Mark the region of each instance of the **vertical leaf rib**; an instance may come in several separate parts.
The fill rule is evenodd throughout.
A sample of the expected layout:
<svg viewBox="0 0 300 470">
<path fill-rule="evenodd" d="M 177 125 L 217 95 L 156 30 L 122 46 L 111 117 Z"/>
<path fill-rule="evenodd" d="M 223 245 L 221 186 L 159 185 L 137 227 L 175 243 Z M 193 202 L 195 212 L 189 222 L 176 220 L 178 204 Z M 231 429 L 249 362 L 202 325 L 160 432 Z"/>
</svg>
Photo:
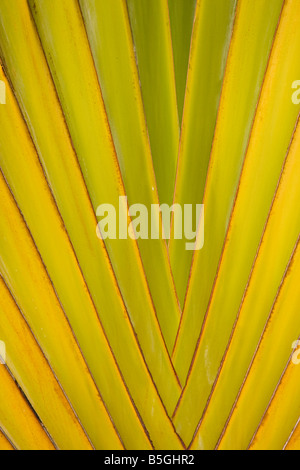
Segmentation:
<svg viewBox="0 0 300 470">
<path fill-rule="evenodd" d="M 123 449 L 122 445 L 87 367 L 69 324 L 65 316 L 49 278 L 27 228 L 9 191 L 1 173 L 0 178 L 0 192 L 2 204 L 2 214 L 0 222 L 0 271 L 8 287 L 19 305 L 53 369 L 95 447 L 102 448 Z"/>
<path fill-rule="evenodd" d="M 293 134 L 299 110 L 291 101 L 290 87 L 282 87 L 283 79 L 290 84 L 300 72 L 299 63 L 295 58 L 300 42 L 300 35 L 296 25 L 300 14 L 300 9 L 292 7 L 289 1 L 284 8 L 262 92 L 248 148 L 234 209 L 232 215 L 214 287 L 212 291 L 204 323 L 201 332 L 191 372 L 180 410 L 176 417 L 176 424 L 179 428 L 187 426 L 189 430 L 187 437 L 191 438 L 195 429 L 189 418 L 191 414 L 191 404 L 195 402 L 200 390 L 206 401 L 215 379 L 234 324 L 271 206 Z M 289 45 L 292 40 L 293 48 Z M 284 122 L 281 116 L 285 116 Z M 276 141 L 272 138 L 276 135 Z M 192 413 L 195 417 L 195 409 Z"/>
<path fill-rule="evenodd" d="M 255 355 L 248 370 L 247 375 L 237 397 L 235 404 L 228 419 L 219 443 L 219 449 L 227 449 L 233 447 L 237 449 L 245 449 L 249 446 L 251 439 L 262 419 L 274 392 L 280 381 L 287 364 L 291 357 L 292 345 L 295 340 L 300 337 L 300 322 L 298 312 L 299 308 L 300 296 L 298 287 L 300 271 L 300 245 L 298 240 L 294 254 L 283 279 L 269 319 L 262 336 Z M 298 402 L 294 400 L 293 404 L 289 403 L 293 413 Z"/>
<path fill-rule="evenodd" d="M 300 417 L 290 437 L 289 438 L 288 442 L 286 443 L 285 450 L 300 450 Z"/>
<path fill-rule="evenodd" d="M 104 107 L 93 62 L 80 11 L 77 2 L 67 2 L 43 0 L 37 4 L 31 3 L 33 13 L 61 103 L 91 199 L 95 213 L 99 204 L 111 203 L 118 210 L 120 196 L 124 196 L 124 191 L 108 126 Z M 136 243 L 132 239 L 124 240 L 105 240 L 108 252 L 130 318 L 151 372 L 159 388 L 165 388 L 161 378 L 166 374 L 170 376 L 170 383 L 174 390 L 178 389 L 176 378 L 152 303 Z M 104 316 L 111 316 L 108 310 L 97 306 Z M 96 290 L 97 278 L 91 281 L 91 291 Z M 157 358 L 159 354 L 161 369 L 157 369 Z M 65 23 L 69 23 L 69 28 L 65 28 Z M 62 41 L 65 48 L 59 47 Z M 146 321 L 148 328 L 143 328 Z M 95 238 L 95 227 L 92 234 Z M 143 310 L 143 317 L 139 314 Z"/>
<path fill-rule="evenodd" d="M 113 351 L 129 390 L 155 446 L 181 447 L 180 441 L 176 435 L 161 400 L 160 394 L 170 411 L 176 402 L 180 389 L 176 376 L 166 353 L 163 349 L 155 350 L 155 354 L 149 362 L 149 367 L 153 373 L 158 392 L 153 382 L 138 342 L 142 337 L 137 338 L 125 308 L 103 244 L 95 237 L 96 217 L 88 196 L 57 98 L 44 56 L 33 25 L 26 2 L 19 0 L 17 13 L 9 9 L 9 2 L 5 1 L 0 4 L 2 17 L 1 28 L 1 56 L 5 58 L 5 66 L 37 149 L 45 172 L 76 253 L 79 263 Z M 144 328 L 143 316 L 139 314 L 138 320 Z M 161 355 L 161 359 L 157 360 L 157 352 Z"/>
<path fill-rule="evenodd" d="M 0 430 L 0 450 L 3 451 L 10 451 L 15 450 L 13 446 L 10 442 L 8 438 L 5 435 L 1 429 Z"/>
<path fill-rule="evenodd" d="M 182 120 L 188 68 L 191 40 L 195 14 L 196 2 L 198 0 L 168 0 L 169 11 L 172 39 L 175 74 L 177 98 L 179 122 L 181 124 Z"/>
<path fill-rule="evenodd" d="M 0 424 L 1 428 L 9 440 L 16 449 L 29 450 L 55 450 L 54 446 L 43 428 L 41 424 L 21 392 L 9 371 L 5 366 L 0 365 Z"/>
<path fill-rule="evenodd" d="M 22 315 L 14 301 L 3 280 L 0 277 L 0 306 L 1 310 L 0 323 L 0 336 L 6 346 L 6 363 L 24 393 L 58 448 L 62 450 L 91 450 L 92 447 L 67 399 L 64 394 L 51 369 Z"/>
<path fill-rule="evenodd" d="M 130 21 L 133 37 L 141 86 L 142 96 L 150 142 L 154 168 L 157 184 L 160 203 L 172 204 L 174 191 L 176 166 L 177 162 L 179 139 L 179 128 L 172 44 L 167 0 L 159 0 L 153 3 L 146 0 L 127 0 Z"/>
<path fill-rule="evenodd" d="M 238 314 L 235 326 L 223 358 L 223 363 L 214 386 L 213 394 L 206 406 L 207 410 L 196 436 L 193 446 L 202 445 L 213 449 L 216 444 L 246 373 L 266 323 L 276 295 L 300 232 L 300 215 L 298 210 L 300 194 L 299 182 L 300 164 L 298 156 L 300 147 L 300 128 L 299 124 L 286 160 L 270 212 L 267 223 L 252 269 L 250 277 Z"/>
<path fill-rule="evenodd" d="M 280 383 L 275 392 L 256 433 L 249 450 L 282 450 L 295 425 L 300 415 L 300 402 L 299 398 L 300 386 L 300 368 L 290 360 L 287 369 L 284 374 Z"/>
<path fill-rule="evenodd" d="M 218 118 L 207 178 L 204 199 L 206 216 L 205 221 L 205 243 L 203 249 L 195 255 L 191 273 L 183 316 L 173 356 L 176 368 L 182 381 L 186 378 L 192 358 L 211 293 L 231 214 L 256 110 L 261 88 L 264 78 L 275 32 L 282 5 L 282 0 L 271 3 L 265 0 L 261 2 L 246 1 L 238 2 L 235 27 L 229 54 L 220 105 Z"/>
<path fill-rule="evenodd" d="M 203 196 L 209 160 L 214 134 L 227 57 L 232 31 L 236 4 L 236 0 L 199 0 L 196 7 L 195 20 L 191 45 L 191 49 L 182 126 L 175 192 L 175 204 L 202 204 Z M 183 307 L 187 287 L 193 252 L 186 251 L 185 240 L 178 240 L 172 239 L 170 243 L 170 259 L 176 287 L 181 305 Z M 192 344 L 192 340 L 187 338 L 188 342 Z M 187 355 L 186 362 L 190 359 Z"/>
<path fill-rule="evenodd" d="M 151 152 L 143 105 L 130 25 L 129 20 L 126 0 L 117 1 L 95 0 L 81 0 L 80 3 L 102 91 L 127 196 L 129 204 L 143 204 L 151 214 L 151 205 L 159 203 Z M 180 318 L 180 311 L 175 290 L 165 241 L 161 239 L 143 239 L 139 238 L 138 243 L 146 275 L 154 305 L 168 350 L 172 350 Z"/>
<path fill-rule="evenodd" d="M 6 83 L 7 101 L 5 108 L 0 108 L 0 123 L 2 131 L 0 138 L 0 163 L 1 169 L 11 189 L 35 241 L 56 291 L 80 345 L 81 349 L 93 375 L 126 446 L 149 447 L 149 443 L 130 400 L 125 386 L 118 370 L 113 356 L 79 267 L 71 244 L 45 178 L 29 134 L 6 79 L 0 69 L 0 78 Z M 18 132 L 18 139 L 15 139 L 16 128 Z M 124 413 L 127 417 L 126 421 L 122 419 Z M 109 305 L 102 304 L 109 310 Z M 115 390 L 113 395 L 110 390 Z"/>
</svg>

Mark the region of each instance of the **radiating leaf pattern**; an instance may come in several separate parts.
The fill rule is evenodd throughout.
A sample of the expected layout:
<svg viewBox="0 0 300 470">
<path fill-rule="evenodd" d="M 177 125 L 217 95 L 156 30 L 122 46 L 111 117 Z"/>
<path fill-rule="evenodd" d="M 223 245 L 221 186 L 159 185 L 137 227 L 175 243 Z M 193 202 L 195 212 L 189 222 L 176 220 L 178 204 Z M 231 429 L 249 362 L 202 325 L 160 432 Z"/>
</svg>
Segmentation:
<svg viewBox="0 0 300 470">
<path fill-rule="evenodd" d="M 109 450 L 300 449 L 300 319 L 300 208 L 300 105 L 292 100 L 294 82 L 300 79 L 300 4 L 298 0 L 94 0 L 0 0 L 0 201 L 0 340 L 5 347 L 0 366 L 0 450 L 104 449 Z M 96 232 L 100 204 L 119 206 L 129 224 L 128 206 L 143 204 L 150 211 L 152 204 L 205 204 L 205 242 L 201 251 L 187 252 L 184 239 L 147 239 L 134 237 L 100 240 Z"/>
</svg>

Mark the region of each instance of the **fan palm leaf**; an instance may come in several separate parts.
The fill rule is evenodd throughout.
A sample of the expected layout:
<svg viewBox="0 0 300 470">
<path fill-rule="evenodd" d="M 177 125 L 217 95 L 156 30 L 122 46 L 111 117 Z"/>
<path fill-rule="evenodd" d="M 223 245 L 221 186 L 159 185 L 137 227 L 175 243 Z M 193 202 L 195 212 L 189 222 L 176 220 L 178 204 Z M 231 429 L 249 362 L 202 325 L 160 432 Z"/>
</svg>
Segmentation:
<svg viewBox="0 0 300 470">
<path fill-rule="evenodd" d="M 300 4 L 296 0 L 54 0 L 0 0 L 0 195 L 1 199 L 0 244 L 0 449 L 69 450 L 300 449 L 299 355 L 300 200 L 300 153 L 299 100 L 294 98 L 300 67 L 297 57 L 300 46 Z M 171 238 L 159 205 L 176 208 L 205 204 L 199 227 L 206 226 L 203 249 L 187 250 L 185 237 L 175 236 L 176 219 L 173 212 Z M 119 237 L 104 237 L 97 225 L 102 214 L 98 207 L 113 208 L 120 214 L 116 226 Z M 144 237 L 129 230 L 142 205 L 150 216 L 147 225 L 160 236 Z"/>
</svg>

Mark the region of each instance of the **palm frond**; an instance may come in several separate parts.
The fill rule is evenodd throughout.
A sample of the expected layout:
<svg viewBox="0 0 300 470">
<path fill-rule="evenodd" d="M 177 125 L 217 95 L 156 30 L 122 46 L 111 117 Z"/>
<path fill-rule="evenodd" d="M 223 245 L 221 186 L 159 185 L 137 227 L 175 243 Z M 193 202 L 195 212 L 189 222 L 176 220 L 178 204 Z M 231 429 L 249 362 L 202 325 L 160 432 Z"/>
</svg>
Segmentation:
<svg viewBox="0 0 300 470">
<path fill-rule="evenodd" d="M 1 345 L 0 384 L 0 450 L 104 449 L 109 450 L 300 449 L 299 349 L 300 210 L 300 148 L 299 105 L 292 98 L 300 72 L 298 53 L 300 46 L 300 3 L 296 0 L 50 0 L 1 0 L 0 5 L 0 337 Z M 165 237 L 167 227 L 158 205 L 205 205 L 205 240 L 202 250 L 187 251 L 185 237 Z M 142 206 L 151 214 L 155 207 L 157 238 L 124 233 Z M 121 237 L 101 237 L 98 226 L 101 204 L 120 212 L 117 227 Z"/>
</svg>

